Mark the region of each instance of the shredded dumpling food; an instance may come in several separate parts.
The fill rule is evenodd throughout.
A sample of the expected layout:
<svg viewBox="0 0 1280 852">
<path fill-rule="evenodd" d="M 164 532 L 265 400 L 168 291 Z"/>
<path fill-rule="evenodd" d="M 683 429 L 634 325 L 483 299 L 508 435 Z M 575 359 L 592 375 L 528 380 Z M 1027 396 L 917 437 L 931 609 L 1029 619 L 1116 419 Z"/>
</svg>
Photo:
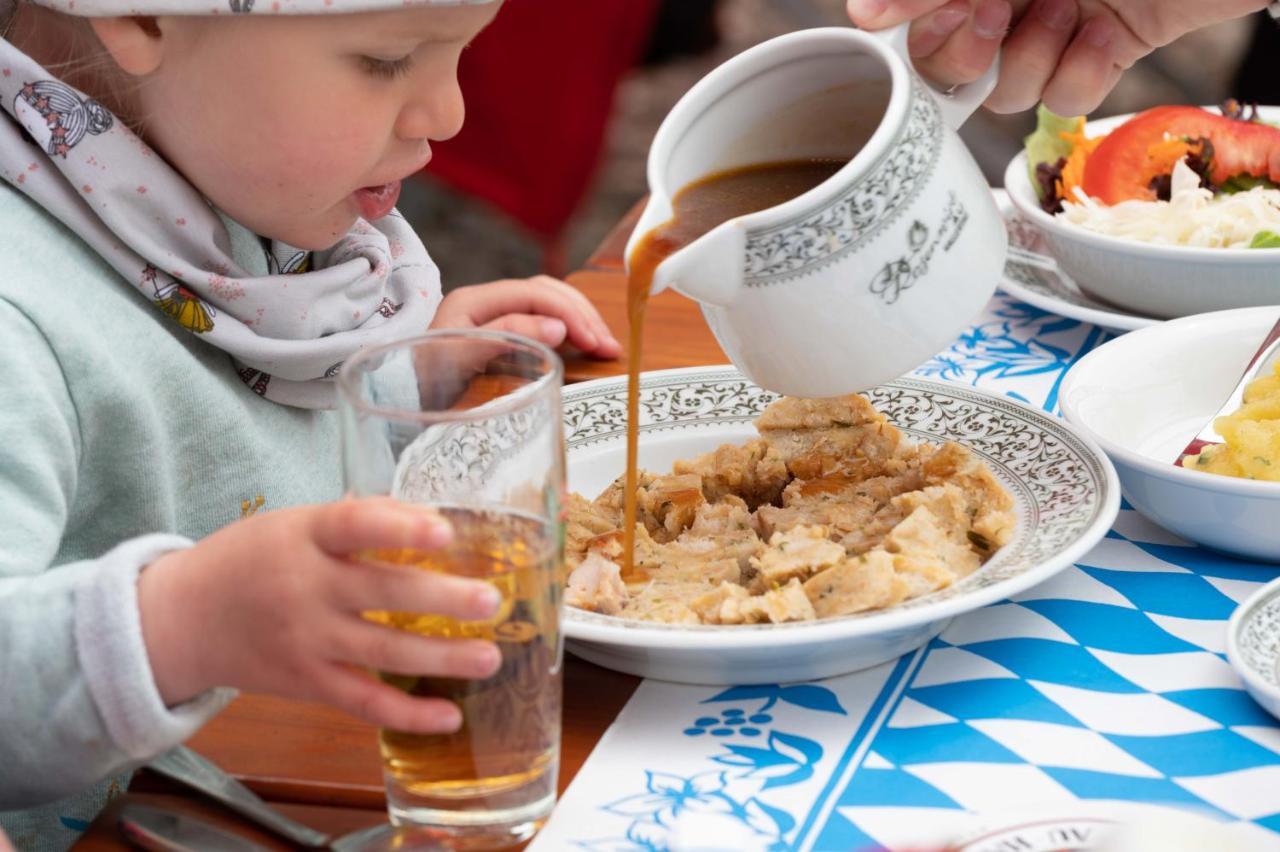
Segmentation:
<svg viewBox="0 0 1280 852">
<path fill-rule="evenodd" d="M 1280 190 L 1260 186 L 1239 193 L 1215 195 L 1200 185 L 1200 177 L 1181 159 L 1173 168 L 1170 201 L 1149 201 L 1131 200 L 1108 206 L 1088 197 L 1077 187 L 1075 191 L 1076 202 L 1064 201 L 1061 218 L 1097 233 L 1157 244 L 1222 248 L 1248 248 L 1255 235 L 1264 232 L 1280 233 Z"/>
<path fill-rule="evenodd" d="M 664 623 L 732 625 L 814 620 L 888 607 L 942 589 L 974 572 L 1013 536 L 1015 521 L 1011 496 L 973 452 L 955 442 L 937 446 L 910 442 L 862 397 L 853 395 L 824 401 L 784 398 L 770 405 L 755 423 L 761 437 L 741 445 L 726 445 L 697 458 L 677 462 L 669 475 L 640 471 L 634 563 L 641 577 L 626 582 L 621 573 L 623 537 L 623 483 L 621 478 L 593 501 L 573 493 L 566 504 L 567 604 L 605 614 Z"/>
</svg>

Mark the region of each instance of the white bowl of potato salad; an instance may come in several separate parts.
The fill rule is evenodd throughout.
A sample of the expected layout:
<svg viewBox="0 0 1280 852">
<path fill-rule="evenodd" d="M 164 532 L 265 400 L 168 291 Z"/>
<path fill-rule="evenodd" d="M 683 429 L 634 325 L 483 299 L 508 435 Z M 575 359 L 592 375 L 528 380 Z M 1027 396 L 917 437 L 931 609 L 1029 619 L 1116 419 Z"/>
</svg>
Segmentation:
<svg viewBox="0 0 1280 852">
<path fill-rule="evenodd" d="M 1005 171 L 1005 188 L 1018 212 L 1041 232 L 1060 268 L 1087 294 L 1144 316 L 1169 318 L 1232 308 L 1280 304 L 1280 132 L 1280 107 L 1244 108 L 1231 103 L 1220 108 L 1165 106 L 1107 119 L 1061 118 L 1041 111 L 1039 127 Z"/>
<path fill-rule="evenodd" d="M 1107 343 L 1082 358 L 1065 376 L 1060 396 L 1063 417 L 1102 446 L 1117 468 L 1123 494 L 1136 510 L 1181 538 L 1241 557 L 1280 563 L 1280 416 L 1280 398 L 1259 404 L 1280 389 L 1280 378 L 1265 375 L 1246 397 L 1244 409 L 1232 415 L 1233 423 L 1216 422 L 1229 443 L 1211 453 L 1217 460 L 1185 467 L 1176 463 L 1186 445 L 1216 415 L 1280 314 L 1280 305 L 1193 315 L 1131 332 Z"/>
</svg>

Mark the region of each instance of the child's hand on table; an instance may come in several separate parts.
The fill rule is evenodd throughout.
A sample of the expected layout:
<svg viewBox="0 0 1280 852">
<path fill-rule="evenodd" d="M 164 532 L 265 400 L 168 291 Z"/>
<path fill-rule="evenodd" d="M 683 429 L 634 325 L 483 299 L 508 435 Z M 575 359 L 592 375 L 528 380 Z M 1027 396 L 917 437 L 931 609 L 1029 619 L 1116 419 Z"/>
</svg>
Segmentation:
<svg viewBox="0 0 1280 852">
<path fill-rule="evenodd" d="M 431 509 L 406 506 L 386 497 L 270 511 L 226 526 L 187 550 L 170 553 L 145 568 L 138 579 L 138 601 L 143 635 L 158 691 L 170 707 L 218 686 L 328 703 L 374 724 L 404 731 L 436 733 L 456 731 L 462 720 L 457 705 L 442 699 L 412 697 L 360 670 L 373 669 L 412 675 L 477 679 L 492 676 L 501 662 L 497 646 L 484 640 L 430 638 L 370 622 L 360 614 L 368 610 L 399 610 L 437 614 L 467 620 L 492 618 L 500 604 L 498 591 L 488 583 L 418 569 L 356 561 L 352 555 L 375 548 L 441 549 L 453 536 L 448 522 Z"/>
<path fill-rule="evenodd" d="M 534 339 L 553 348 L 567 342 L 588 355 L 602 359 L 614 359 L 622 354 L 622 346 L 614 337 L 597 310 L 585 296 L 571 285 L 547 276 L 520 280 L 507 280 L 458 288 L 445 297 L 431 325 L 432 329 L 477 327 L 517 333 Z"/>
</svg>

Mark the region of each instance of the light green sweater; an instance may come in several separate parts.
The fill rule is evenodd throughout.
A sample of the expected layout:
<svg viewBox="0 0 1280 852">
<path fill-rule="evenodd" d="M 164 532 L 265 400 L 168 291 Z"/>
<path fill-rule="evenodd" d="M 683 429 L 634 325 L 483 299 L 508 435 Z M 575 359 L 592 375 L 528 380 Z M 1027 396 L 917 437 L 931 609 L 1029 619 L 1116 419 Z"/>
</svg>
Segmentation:
<svg viewBox="0 0 1280 852">
<path fill-rule="evenodd" d="M 229 695 L 217 690 L 178 708 L 165 708 L 154 685 L 140 631 L 135 592 L 137 571 L 159 555 L 197 540 L 252 511 L 334 500 L 341 495 L 336 418 L 333 413 L 290 408 L 264 400 L 241 382 L 226 355 L 173 324 L 74 235 L 9 186 L 0 182 L 0 812 L 0 823 L 19 849 L 64 849 L 101 807 L 112 785 L 123 785 L 122 773 L 182 741 L 222 707 Z"/>
</svg>

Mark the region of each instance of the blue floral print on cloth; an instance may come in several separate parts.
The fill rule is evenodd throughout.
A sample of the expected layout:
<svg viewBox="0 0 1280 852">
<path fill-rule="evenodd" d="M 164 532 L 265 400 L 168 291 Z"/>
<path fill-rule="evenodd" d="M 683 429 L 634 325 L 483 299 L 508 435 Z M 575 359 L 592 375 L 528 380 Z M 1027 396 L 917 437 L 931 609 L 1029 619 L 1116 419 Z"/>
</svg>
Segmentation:
<svg viewBox="0 0 1280 852">
<path fill-rule="evenodd" d="M 577 777 L 531 849 L 612 852 L 839 850 L 924 848 L 963 833 L 976 814 L 1009 813 L 1034 806 L 1175 805 L 1224 821 L 1253 849 L 1280 848 L 1280 725 L 1251 700 L 1225 659 L 1225 622 L 1236 605 L 1274 575 L 1274 569 L 1221 556 L 1182 542 L 1125 507 L 1105 539 L 1073 567 L 1012 599 L 959 618 L 923 649 L 875 669 L 814 683 L 727 688 L 644 682 Z M 982 317 L 947 350 L 916 370 L 918 376 L 964 383 L 1055 411 L 1061 379 L 1075 361 L 1109 337 L 1102 329 L 1045 313 L 998 292 Z"/>
</svg>

